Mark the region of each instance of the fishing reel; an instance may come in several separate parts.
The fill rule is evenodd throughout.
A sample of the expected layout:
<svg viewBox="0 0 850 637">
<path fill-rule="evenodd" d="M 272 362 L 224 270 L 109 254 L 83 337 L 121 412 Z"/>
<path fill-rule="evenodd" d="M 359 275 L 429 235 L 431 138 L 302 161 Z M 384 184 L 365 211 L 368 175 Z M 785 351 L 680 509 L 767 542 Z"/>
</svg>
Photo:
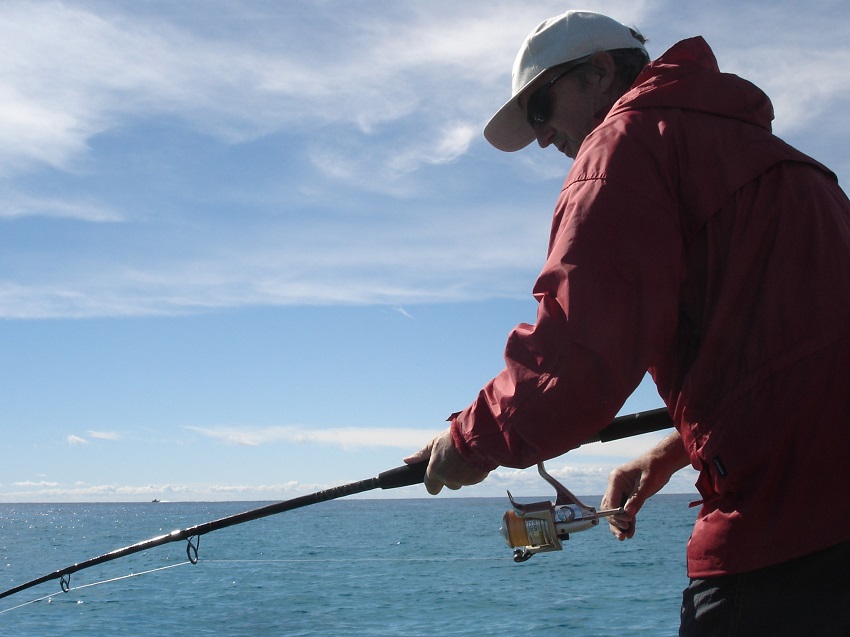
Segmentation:
<svg viewBox="0 0 850 637">
<path fill-rule="evenodd" d="M 503 517 L 503 525 L 500 530 L 510 548 L 514 548 L 514 562 L 524 562 L 537 553 L 558 550 L 562 550 L 562 541 L 569 540 L 569 534 L 585 530 L 599 524 L 599 519 L 622 512 L 623 508 L 600 511 L 585 505 L 567 489 L 547 473 L 542 462 L 537 465 L 540 476 L 554 487 L 557 495 L 555 503 L 547 501 L 519 505 L 508 490 L 508 497 L 513 507 L 513 511 L 507 511 Z"/>
</svg>

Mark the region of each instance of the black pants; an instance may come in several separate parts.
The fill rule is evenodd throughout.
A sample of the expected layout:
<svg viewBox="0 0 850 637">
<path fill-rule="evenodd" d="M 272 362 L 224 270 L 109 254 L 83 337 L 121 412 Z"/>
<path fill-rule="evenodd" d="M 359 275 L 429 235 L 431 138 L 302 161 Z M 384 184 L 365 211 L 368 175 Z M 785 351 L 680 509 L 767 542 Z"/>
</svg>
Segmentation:
<svg viewBox="0 0 850 637">
<path fill-rule="evenodd" d="M 774 566 L 747 573 L 692 580 L 683 593 L 681 616 L 680 637 L 783 637 L 845 637 L 850 636 L 850 541 L 816 553 Z"/>
</svg>

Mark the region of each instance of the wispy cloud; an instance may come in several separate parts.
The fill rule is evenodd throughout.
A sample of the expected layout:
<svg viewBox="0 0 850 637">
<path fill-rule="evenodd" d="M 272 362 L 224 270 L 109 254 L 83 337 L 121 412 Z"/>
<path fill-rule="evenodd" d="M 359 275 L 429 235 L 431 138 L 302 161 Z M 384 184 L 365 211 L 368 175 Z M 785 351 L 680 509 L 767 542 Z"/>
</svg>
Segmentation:
<svg viewBox="0 0 850 637">
<path fill-rule="evenodd" d="M 404 308 L 402 307 L 397 307 L 393 308 L 396 312 L 409 319 L 413 319 L 414 317 L 411 313 Z"/>
<path fill-rule="evenodd" d="M 408 450 L 419 447 L 440 431 L 431 429 L 353 428 L 312 429 L 304 427 L 290 426 L 246 427 L 233 426 L 207 427 L 187 426 L 186 428 L 201 435 L 219 440 L 227 444 L 254 446 L 283 443 L 329 445 L 349 449 L 365 447 L 390 447 Z"/>
<path fill-rule="evenodd" d="M 60 483 L 56 482 L 46 481 L 18 481 L 11 484 L 16 487 L 21 487 L 41 489 L 46 488 L 54 488 L 60 486 Z"/>
<path fill-rule="evenodd" d="M 119 124 L 125 117 L 166 115 L 195 116 L 215 133 L 235 139 L 266 133 L 262 114 L 273 112 L 267 99 L 258 107 L 243 109 L 252 97 L 262 95 L 263 73 L 278 71 L 293 76 L 298 69 L 283 68 L 248 46 L 241 47 L 211 38 L 205 40 L 184 29 L 165 21 L 127 20 L 117 8 L 96 14 L 84 5 L 13 2 L 3 3 L 0 36 L 10 52 L 0 63 L 6 81 L 0 97 L 0 149 L 0 171 L 17 172 L 28 162 L 40 162 L 67 170 L 88 150 L 90 138 Z"/>
<path fill-rule="evenodd" d="M 404 304 L 526 297 L 545 246 L 548 221 L 543 214 L 532 220 L 474 207 L 447 206 L 427 214 L 410 211 L 401 219 L 381 214 L 379 230 L 344 218 L 328 219 L 324 224 L 268 223 L 256 229 L 246 228 L 227 236 L 227 245 L 199 243 L 196 236 L 186 236 L 182 254 L 133 255 L 111 252 L 100 257 L 109 267 L 95 268 L 87 261 L 95 255 L 68 262 L 61 250 L 54 257 L 56 261 L 26 259 L 29 267 L 18 274 L 18 281 L 0 281 L 0 316 L 8 318 L 173 315 L 209 308 L 223 308 L 250 305 Z M 173 229 L 171 239 L 181 241 L 186 229 Z M 445 254 L 463 254 L 463 259 L 446 259 Z M 338 246 L 338 237 L 345 237 L 346 246 Z M 489 223 L 482 225 L 480 219 L 486 215 Z"/>
<path fill-rule="evenodd" d="M 0 4 L 0 37 L 7 54 L 0 58 L 0 219 L 13 231 L 26 227 L 23 241 L 10 232 L 0 275 L 0 318 L 180 315 L 210 308 L 271 305 L 384 304 L 392 306 L 526 296 L 544 254 L 551 205 L 568 163 L 555 153 L 528 152 L 509 157 L 480 154 L 483 124 L 509 92 L 511 64 L 519 42 L 536 22 L 564 10 L 562 2 L 397 2 L 378 0 L 368 15 L 344 4 L 313 3 L 296 20 L 289 7 L 267 11 L 251 3 L 209 0 L 207 12 L 142 10 L 134 3 L 93 3 L 82 0 L 48 4 L 11 0 Z M 807 137 L 821 129 L 835 130 L 830 140 L 847 137 L 843 114 L 850 100 L 850 69 L 843 61 L 850 51 L 837 34 L 843 23 L 827 24 L 814 13 L 789 33 L 786 16 L 799 11 L 787 1 L 753 22 L 759 37 L 750 37 L 750 21 L 720 16 L 700 2 L 671 12 L 671 1 L 585 3 L 639 25 L 652 37 L 687 37 L 698 23 L 716 47 L 723 66 L 763 82 L 778 106 L 777 128 Z M 509 193 L 499 181 L 507 174 L 526 186 Z M 239 167 L 253 163 L 245 173 L 264 173 L 264 182 L 239 178 Z M 226 177 L 198 186 L 201 170 Z M 69 238 L 66 220 L 86 227 Z M 824 50 L 822 29 L 835 44 Z M 50 232 L 30 232 L 35 221 Z M 151 184 L 163 188 L 147 199 Z"/>
<path fill-rule="evenodd" d="M 88 502 L 111 501 L 146 501 L 154 498 L 161 499 L 169 498 L 191 500 L 199 491 L 191 485 L 154 484 L 140 485 L 102 484 L 89 484 L 84 482 L 66 483 L 44 481 L 40 482 L 20 481 L 12 484 L 15 490 L 4 490 L 0 495 L 5 501 L 16 502 L 36 501 L 41 502 Z"/>
<path fill-rule="evenodd" d="M 90 430 L 86 433 L 88 437 L 84 437 L 73 434 L 69 434 L 65 438 L 67 444 L 73 446 L 83 446 L 91 444 L 91 440 L 115 441 L 120 439 L 121 435 L 115 432 L 97 431 Z"/>
<path fill-rule="evenodd" d="M 351 126 L 367 137 L 380 127 L 420 112 L 420 133 L 411 146 L 400 135 L 389 146 L 385 168 L 408 173 L 418 164 L 451 161 L 467 150 L 493 106 L 506 92 L 510 66 L 517 44 L 532 24 L 564 9 L 555 1 L 526 6 L 510 2 L 488 2 L 487 11 L 460 3 L 383 3 L 383 9 L 364 13 L 337 5 L 313 5 L 311 10 L 321 27 L 306 29 L 283 10 L 264 14 L 240 3 L 219 3 L 211 12 L 228 21 L 228 30 L 211 35 L 197 23 L 134 13 L 128 5 L 103 5 L 96 9 L 84 1 L 45 5 L 11 1 L 3 3 L 0 36 L 8 52 L 0 62 L 5 88 L 0 94 L 0 172 L 16 172 L 32 161 L 70 170 L 90 149 L 91 139 L 131 118 L 169 116 L 235 143 L 280 130 L 298 128 L 317 134 L 316 124 Z M 631 16 L 642 11 L 624 2 Z M 323 20 L 324 12 L 333 12 L 334 20 Z M 337 139 L 345 130 L 328 131 Z M 351 161 L 361 153 L 352 147 Z"/>
<path fill-rule="evenodd" d="M 8 52 L 0 62 L 5 85 L 0 95 L 0 171 L 17 173 L 34 162 L 72 170 L 90 150 L 93 137 L 135 118 L 177 117 L 186 124 L 235 143 L 282 130 L 300 130 L 335 142 L 338 162 L 355 162 L 364 155 L 362 145 L 339 146 L 340 136 L 353 140 L 372 135 L 376 129 L 415 115 L 419 129 L 414 137 L 398 134 L 380 144 L 386 154 L 375 169 L 406 174 L 422 164 L 449 162 L 466 152 L 496 104 L 504 100 L 509 82 L 509 69 L 519 42 L 535 22 L 563 10 L 561 2 L 526 4 L 490 2 L 484 12 L 478 3 L 389 3 L 365 16 L 354 8 L 340 19 L 340 5 L 314 5 L 311 10 L 323 28 L 306 29 L 284 11 L 263 14 L 238 3 L 218 3 L 212 12 L 229 21 L 226 34 L 205 32 L 202 24 L 161 16 L 134 14 L 129 5 L 91 5 L 80 1 L 50 5 L 10 0 L 0 7 L 0 36 Z M 810 42 L 797 36 L 798 54 L 788 54 L 786 41 L 776 43 L 786 54 L 777 57 L 777 47 L 749 48 L 750 68 L 770 68 L 793 119 L 829 97 L 847 92 L 846 50 L 811 52 Z M 639 23 L 660 3 L 590 2 L 586 4 Z M 808 83 L 803 69 L 837 70 L 819 75 L 818 82 Z M 323 12 L 334 12 L 336 21 L 323 20 Z"/>
<path fill-rule="evenodd" d="M 121 439 L 121 434 L 116 432 L 102 431 L 97 431 L 89 430 L 88 433 L 89 437 L 99 440 L 114 441 Z"/>
<path fill-rule="evenodd" d="M 60 198 L 49 198 L 11 193 L 6 193 L 0 202 L 0 218 L 13 219 L 28 217 L 50 217 L 62 219 L 71 219 L 89 222 L 119 222 L 123 220 L 121 214 L 98 203 Z"/>
<path fill-rule="evenodd" d="M 294 481 L 274 484 L 234 484 L 198 483 L 176 484 L 167 483 L 157 484 L 121 484 L 115 483 L 93 484 L 83 482 L 69 483 L 42 481 L 19 481 L 10 484 L 8 489 L 0 487 L 0 498 L 5 502 L 111 502 L 163 500 L 186 501 L 280 500 L 325 489 L 336 485 L 304 483 Z"/>
<path fill-rule="evenodd" d="M 41 4 L 11 1 L 3 3 L 0 36 L 7 48 L 0 65 L 5 81 L 0 97 L 0 170 L 17 172 L 28 160 L 67 169 L 87 151 L 92 137 L 120 124 L 125 117 L 175 115 L 233 142 L 253 138 L 294 122 L 354 122 L 364 132 L 383 122 L 405 116 L 426 98 L 408 71 L 429 66 L 471 76 L 477 63 L 490 59 L 494 46 L 501 46 L 501 39 L 483 38 L 489 24 L 505 24 L 504 20 L 448 23 L 421 13 L 414 19 L 392 22 L 377 10 L 366 19 L 345 19 L 346 29 L 315 29 L 305 32 L 296 21 L 287 20 L 285 11 L 261 16 L 219 4 L 222 13 L 231 16 L 231 37 L 203 33 L 177 21 L 124 14 L 119 6 L 104 6 L 97 13 L 85 3 Z M 318 5 L 313 8 L 319 20 L 323 10 L 339 12 L 339 6 L 325 9 Z M 469 37 L 468 27 L 477 26 L 474 38 Z M 242 38 L 248 29 L 257 36 Z"/>
</svg>

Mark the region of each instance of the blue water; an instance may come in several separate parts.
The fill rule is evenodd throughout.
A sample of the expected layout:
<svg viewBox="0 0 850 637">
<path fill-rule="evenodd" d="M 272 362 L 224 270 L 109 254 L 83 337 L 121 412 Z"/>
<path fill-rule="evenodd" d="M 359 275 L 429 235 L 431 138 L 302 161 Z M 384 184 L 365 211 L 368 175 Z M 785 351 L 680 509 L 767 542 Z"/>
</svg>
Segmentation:
<svg viewBox="0 0 850 637">
<path fill-rule="evenodd" d="M 312 506 L 203 535 L 197 565 L 187 563 L 184 542 L 172 543 L 75 573 L 68 593 L 62 593 L 56 580 L 0 600 L 0 634 L 17 637 L 52 635 L 98 637 L 175 635 L 444 636 L 519 635 L 676 635 L 682 589 L 687 585 L 684 551 L 696 511 L 687 507 L 691 495 L 660 495 L 649 501 L 640 515 L 636 538 L 618 543 L 604 525 L 573 535 L 562 552 L 543 553 L 522 564 L 515 563 L 498 530 L 508 500 L 496 498 L 343 499 Z M 44 504 L 0 504 L 1 590 L 7 589 L 55 570 L 148 538 L 254 508 L 262 503 Z M 97 582 L 155 569 L 163 570 L 101 584 Z M 523 503 L 547 498 L 519 498 Z M 599 497 L 584 500 L 598 505 Z"/>
</svg>

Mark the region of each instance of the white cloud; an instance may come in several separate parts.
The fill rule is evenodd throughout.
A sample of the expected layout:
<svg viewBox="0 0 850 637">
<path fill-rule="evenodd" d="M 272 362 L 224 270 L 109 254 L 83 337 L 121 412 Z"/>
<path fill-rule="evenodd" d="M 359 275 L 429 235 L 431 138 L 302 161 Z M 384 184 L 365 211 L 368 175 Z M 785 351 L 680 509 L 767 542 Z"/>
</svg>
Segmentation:
<svg viewBox="0 0 850 637">
<path fill-rule="evenodd" d="M 418 140 L 398 133 L 387 150 L 385 169 L 408 173 L 419 164 L 451 161 L 465 153 L 488 117 L 507 95 L 510 65 L 520 41 L 537 22 L 564 9 L 559 2 L 524 4 L 497 1 L 486 5 L 445 2 L 393 4 L 364 16 L 353 12 L 341 17 L 346 29 L 306 28 L 285 11 L 262 14 L 237 3 L 217 5 L 218 16 L 230 20 L 228 31 L 211 34 L 200 20 L 170 16 L 136 15 L 127 5 L 91 5 L 82 2 L 40 3 L 8 1 L 0 6 L 0 38 L 6 45 L 0 68 L 5 81 L 0 93 L 0 172 L 17 173 L 36 162 L 70 170 L 79 164 L 94 137 L 135 118 L 174 117 L 205 132 L 236 142 L 283 130 L 299 130 L 329 142 L 319 128 L 332 124 L 333 151 L 320 162 L 328 174 L 350 174 L 339 167 L 363 162 L 362 144 L 339 145 L 340 137 L 352 140 L 371 135 L 380 126 L 416 115 Z M 770 79 L 791 127 L 835 96 L 847 94 L 846 49 L 816 50 L 817 30 L 811 30 L 806 42 L 777 40 L 781 47 L 756 46 L 740 48 L 741 65 Z M 588 3 L 628 22 L 642 22 L 659 3 Z M 341 7 L 316 5 L 310 10 L 320 24 L 324 10 L 338 14 Z M 355 123 L 360 135 L 350 135 L 344 128 Z"/>
<path fill-rule="evenodd" d="M 122 436 L 116 432 L 98 431 L 94 431 L 90 430 L 88 432 L 89 437 L 99 440 L 107 440 L 112 441 L 119 440 Z"/>
<path fill-rule="evenodd" d="M 84 438 L 72 434 L 66 435 L 66 441 L 68 445 L 75 446 L 80 446 L 89 444 L 89 441 Z"/>
<path fill-rule="evenodd" d="M 211 485 L 204 487 L 209 493 L 218 496 L 225 496 L 227 500 L 244 498 L 253 499 L 261 498 L 280 499 L 289 494 L 299 494 L 318 491 L 328 486 L 300 483 L 295 480 L 280 484 L 264 485 Z"/>
<path fill-rule="evenodd" d="M 607 486 L 608 475 L 621 463 L 611 459 L 584 465 L 574 457 L 574 451 L 565 456 L 545 462 L 547 472 L 565 487 L 578 497 L 603 495 Z M 474 491 L 479 490 L 490 496 L 509 491 L 521 502 L 529 502 L 529 496 L 546 496 L 553 502 L 556 498 L 554 488 L 542 479 L 538 473 L 536 467 L 521 470 L 500 468 L 491 473 L 481 486 L 463 488 L 464 495 L 475 495 Z M 696 472 L 689 467 L 676 473 L 660 493 L 695 493 Z M 599 506 L 599 501 L 588 499 L 583 503 L 590 506 Z"/>
<path fill-rule="evenodd" d="M 0 277 L 0 317 L 19 318 L 168 315 L 245 305 L 390 304 L 525 297 L 544 256 L 551 204 L 568 164 L 560 155 L 535 150 L 467 165 L 459 160 L 476 156 L 482 125 L 507 95 L 511 63 L 521 38 L 539 21 L 565 9 L 560 2 L 376 2 L 369 16 L 340 4 L 315 3 L 295 20 L 286 9 L 267 11 L 250 3 L 209 1 L 209 12 L 138 10 L 133 3 L 35 3 L 11 0 L 0 4 L 0 37 L 8 54 L 0 57 L 0 177 L 11 183 L 0 198 L 0 219 L 12 229 Z M 804 134 L 832 128 L 841 140 L 850 81 L 846 47 L 834 35 L 842 26 L 814 16 L 790 31 L 781 24 L 795 8 L 785 2 L 758 24 L 758 37 L 740 39 L 742 23 L 718 22 L 711 9 L 695 3 L 675 30 L 666 16 L 672 2 L 586 2 L 645 29 L 692 34 L 693 24 L 705 24 L 724 66 L 763 81 L 777 103 L 778 129 Z M 176 172 L 173 185 L 146 202 L 143 182 L 120 190 L 103 171 L 108 159 L 101 146 L 152 121 L 184 135 L 198 133 L 224 156 L 224 146 L 270 135 L 279 145 L 270 161 L 281 171 L 298 173 L 279 187 L 232 180 L 226 166 L 228 192 L 199 193 L 191 173 Z M 133 147 L 117 151 L 118 170 L 127 171 L 167 155 L 170 139 L 152 136 L 149 156 Z M 28 233 L 21 242 L 13 232 L 35 217 L 58 221 L 50 233 Z M 515 178 L 523 201 L 498 199 L 505 174 Z M 98 223 L 69 239 L 60 224 L 68 219 Z M 174 198 L 174 216 L 158 211 L 163 199 Z M 819 46 L 820 29 L 827 29 L 834 47 Z M 229 215 L 241 219 L 238 226 L 220 222 Z M 439 167 L 458 163 L 457 175 Z M 206 207 L 227 209 L 227 213 L 209 214 Z M 136 173 L 119 175 L 135 183 Z M 848 163 L 831 166 L 846 173 Z"/>
<path fill-rule="evenodd" d="M 403 136 L 396 137 L 402 171 L 412 170 L 415 149 L 428 164 L 449 161 L 464 153 L 486 117 L 507 91 L 507 80 L 498 85 L 493 79 L 507 77 L 520 38 L 538 21 L 563 9 L 556 1 L 529 6 L 508 2 L 469 5 L 454 2 L 390 4 L 365 16 L 353 9 L 341 18 L 339 5 L 313 5 L 310 11 L 323 28 L 308 28 L 286 10 L 265 13 L 249 10 L 250 5 L 219 3 L 203 20 L 137 14 L 127 5 L 90 5 L 84 2 L 36 3 L 10 1 L 0 5 L 0 38 L 6 45 L 0 68 L 5 81 L 0 97 L 0 172 L 17 173 L 36 162 L 70 170 L 88 153 L 92 138 L 135 118 L 176 117 L 205 132 L 237 143 L 279 130 L 298 128 L 315 135 L 318 125 L 354 125 L 361 134 L 369 135 L 379 126 L 417 114 L 426 141 L 407 146 Z M 228 30 L 211 35 L 204 28 L 206 17 L 216 13 L 228 22 Z M 322 19 L 325 11 L 334 13 L 334 21 Z M 345 135 L 345 129 L 334 129 L 333 136 Z M 344 29 L 329 27 L 336 22 L 346 25 Z M 455 118 L 464 123 L 444 126 Z M 641 11 L 630 7 L 630 16 Z"/>
<path fill-rule="evenodd" d="M 195 492 L 193 487 L 188 485 L 154 484 L 141 485 L 93 484 L 78 482 L 71 484 L 44 481 L 40 482 L 21 481 L 12 484 L 18 491 L 0 492 L 0 499 L 11 502 L 85 502 L 147 500 L 155 498 L 172 497 L 190 500 Z"/>
<path fill-rule="evenodd" d="M 5 193 L 0 203 L 0 218 L 12 219 L 38 216 L 80 220 L 90 222 L 118 222 L 124 220 L 121 214 L 98 203 L 79 200 L 75 201 L 63 198 L 51 198 L 11 193 Z"/>
<path fill-rule="evenodd" d="M 160 484 L 94 484 L 83 482 L 72 483 L 20 481 L 11 484 L 11 489 L 0 490 L 0 498 L 4 502 L 115 502 L 136 501 L 147 502 L 151 500 L 201 501 L 266 500 L 282 500 L 327 489 L 337 485 L 327 484 L 302 483 L 295 481 L 271 484 L 218 484 L 214 483 Z M 405 495 L 410 496 L 409 490 Z"/>
<path fill-rule="evenodd" d="M 18 481 L 11 484 L 16 487 L 37 488 L 52 488 L 60 486 L 60 483 L 56 482 L 46 481 Z"/>
<path fill-rule="evenodd" d="M 321 444 L 335 446 L 350 450 L 363 447 L 389 447 L 409 450 L 420 446 L 440 431 L 429 429 L 371 428 L 353 428 L 311 429 L 295 426 L 244 427 L 236 426 L 202 427 L 190 426 L 186 428 L 204 436 L 216 439 L 229 444 L 255 446 L 283 443 L 308 444 Z"/>
<path fill-rule="evenodd" d="M 603 443 L 599 442 L 584 445 L 569 452 L 567 458 L 572 459 L 591 459 L 602 456 L 620 458 L 631 458 L 639 456 L 653 447 L 673 430 L 659 431 Z"/>
<path fill-rule="evenodd" d="M 211 39 L 204 40 L 164 20 L 153 22 L 129 19 L 117 12 L 100 14 L 71 4 L 8 2 L 1 7 L 0 36 L 7 49 L 0 64 L 5 80 L 0 96 L 0 170 L 16 172 L 28 162 L 37 161 L 68 170 L 86 149 L 92 137 L 120 124 L 126 117 L 168 115 L 190 118 L 199 116 L 215 132 L 235 139 L 265 131 L 261 120 L 267 101 L 258 108 L 244 109 L 251 97 L 262 93 L 262 69 L 271 67 L 292 75 L 293 68 L 281 69 L 279 64 L 266 65 L 263 56 L 252 52 L 249 45 L 241 48 Z"/>
<path fill-rule="evenodd" d="M 479 136 L 480 132 L 479 128 L 467 123 L 459 122 L 438 132 L 435 141 L 423 142 L 421 146 L 410 146 L 390 157 L 387 163 L 388 173 L 386 179 L 393 179 L 400 175 L 415 171 L 423 164 L 437 165 L 454 161 L 466 152 L 473 140 Z"/>
<path fill-rule="evenodd" d="M 180 254 L 167 255 L 159 245 L 156 252 L 113 251 L 110 245 L 102 246 L 103 253 L 68 256 L 60 247 L 52 256 L 23 257 L 27 266 L 18 268 L 13 280 L 0 281 L 0 316 L 11 318 L 178 315 L 203 309 L 258 305 L 386 304 L 394 306 L 433 302 L 526 297 L 544 250 L 548 224 L 547 213 L 530 220 L 493 207 L 487 210 L 452 205 L 434 211 L 376 212 L 370 224 L 342 217 L 311 225 L 289 220 L 228 234 L 224 245 L 199 243 L 196 236 L 186 236 Z M 175 229 L 168 240 L 181 242 L 183 229 Z M 462 259 L 446 259 L 449 254 L 463 255 Z"/>
</svg>

